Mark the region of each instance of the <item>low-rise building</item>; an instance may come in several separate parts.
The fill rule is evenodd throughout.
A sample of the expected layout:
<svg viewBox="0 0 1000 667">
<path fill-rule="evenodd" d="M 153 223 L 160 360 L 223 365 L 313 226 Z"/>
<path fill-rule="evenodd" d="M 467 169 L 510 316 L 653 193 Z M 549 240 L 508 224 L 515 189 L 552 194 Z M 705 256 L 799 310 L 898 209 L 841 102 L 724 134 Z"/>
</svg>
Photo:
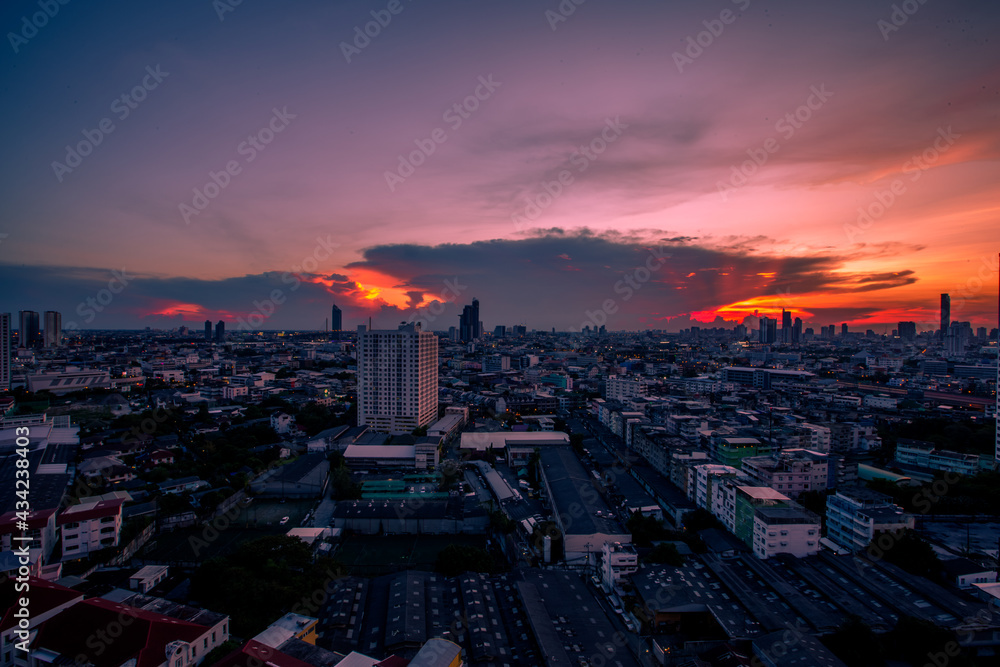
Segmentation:
<svg viewBox="0 0 1000 667">
<path fill-rule="evenodd" d="M 57 520 L 62 535 L 62 550 L 64 558 L 82 558 L 94 551 L 118 545 L 122 523 L 122 508 L 126 499 L 109 494 L 106 496 L 86 498 L 79 504 L 69 507 L 60 514 Z"/>
<path fill-rule="evenodd" d="M 817 554 L 820 547 L 821 518 L 817 515 L 801 507 L 760 507 L 755 510 L 752 542 L 751 546 L 756 556 L 762 560 L 781 554 L 788 554 L 800 558 Z"/>
<path fill-rule="evenodd" d="M 631 544 L 624 544 L 616 542 L 605 542 L 602 548 L 601 577 L 603 583 L 607 590 L 611 590 L 625 577 L 629 576 L 638 570 L 638 557 L 635 547 Z"/>
<path fill-rule="evenodd" d="M 886 495 L 859 487 L 851 487 L 838 490 L 836 494 L 827 498 L 826 513 L 827 538 L 840 548 L 854 552 L 866 549 L 876 535 L 882 532 L 895 532 L 906 529 L 913 529 L 915 525 L 915 517 L 906 513 Z"/>
</svg>

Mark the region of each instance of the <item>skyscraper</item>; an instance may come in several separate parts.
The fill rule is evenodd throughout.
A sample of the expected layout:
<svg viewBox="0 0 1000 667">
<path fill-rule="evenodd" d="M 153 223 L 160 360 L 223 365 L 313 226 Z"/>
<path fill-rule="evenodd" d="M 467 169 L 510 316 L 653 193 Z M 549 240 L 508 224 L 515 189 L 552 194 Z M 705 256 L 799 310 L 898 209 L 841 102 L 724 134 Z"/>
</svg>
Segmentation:
<svg viewBox="0 0 1000 667">
<path fill-rule="evenodd" d="M 951 323 L 950 316 L 950 295 L 945 293 L 940 295 L 940 328 L 939 337 L 943 342 L 947 335 Z"/>
<path fill-rule="evenodd" d="M 404 323 L 396 330 L 379 330 L 365 331 L 359 328 L 358 337 L 358 424 L 383 433 L 406 433 L 431 423 L 438 417 L 438 339 L 433 333 L 422 331 L 418 323 Z"/>
<path fill-rule="evenodd" d="M 44 346 L 47 348 L 60 347 L 62 339 L 62 326 L 61 313 L 54 311 L 46 311 L 44 317 Z"/>
<path fill-rule="evenodd" d="M 796 317 L 793 324 L 792 331 L 792 343 L 796 344 L 800 343 L 802 339 L 803 329 L 803 322 L 800 318 Z"/>
<path fill-rule="evenodd" d="M 785 343 L 792 343 L 792 329 L 791 312 L 782 309 L 781 341 Z"/>
<path fill-rule="evenodd" d="M 913 341 L 916 337 L 916 323 L 912 321 L 900 321 L 898 324 L 898 334 L 901 340 L 908 341 Z"/>
<path fill-rule="evenodd" d="M 842 323 L 841 331 L 841 335 L 845 337 L 848 335 L 849 331 L 848 324 L 846 323 Z"/>
<path fill-rule="evenodd" d="M 215 328 L 215 343 L 225 343 L 225 325 L 223 320 L 219 320 Z"/>
<path fill-rule="evenodd" d="M 480 321 L 479 306 L 479 300 L 474 298 L 471 305 L 465 306 L 460 316 L 459 339 L 466 342 L 476 340 L 482 336 L 482 322 Z"/>
<path fill-rule="evenodd" d="M 767 344 L 776 342 L 777 334 L 777 320 L 773 318 L 760 317 L 759 342 Z"/>
<path fill-rule="evenodd" d="M 204 330 L 205 341 L 212 341 L 212 323 L 210 320 L 206 320 Z"/>
<path fill-rule="evenodd" d="M 39 322 L 39 314 L 34 311 L 19 311 L 19 346 L 23 348 L 28 348 L 35 347 L 39 340 L 40 327 Z"/>
<path fill-rule="evenodd" d="M 334 304 L 332 307 L 330 325 L 331 332 L 338 333 L 342 331 L 342 310 Z"/>
<path fill-rule="evenodd" d="M 11 313 L 0 313 L 0 389 L 5 391 L 10 389 L 10 385 L 11 365 L 10 361 L 11 355 L 11 329 L 10 325 Z"/>
</svg>

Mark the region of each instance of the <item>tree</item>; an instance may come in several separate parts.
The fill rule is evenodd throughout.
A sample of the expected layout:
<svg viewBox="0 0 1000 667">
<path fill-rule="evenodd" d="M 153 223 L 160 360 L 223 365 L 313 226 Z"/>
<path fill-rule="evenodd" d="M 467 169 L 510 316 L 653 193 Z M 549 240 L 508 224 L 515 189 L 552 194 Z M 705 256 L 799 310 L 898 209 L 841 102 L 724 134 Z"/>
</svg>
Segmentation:
<svg viewBox="0 0 1000 667">
<path fill-rule="evenodd" d="M 340 566 L 330 559 L 320 559 L 314 562 L 311 549 L 301 540 L 283 535 L 263 537 L 243 544 L 233 553 L 223 558 L 210 559 L 200 566 L 191 579 L 191 594 L 208 608 L 230 615 L 232 634 L 236 636 L 252 636 L 303 600 L 308 600 L 312 594 L 323 586 L 324 579 L 329 579 L 331 571 L 340 571 Z"/>
<path fill-rule="evenodd" d="M 833 633 L 823 639 L 823 643 L 839 658 L 850 667 L 879 667 L 885 664 L 885 652 L 882 645 L 869 626 L 856 616 L 851 616 L 844 624 Z"/>
<path fill-rule="evenodd" d="M 648 547 L 652 546 L 652 542 L 664 540 L 670 537 L 670 533 L 659 520 L 650 515 L 644 515 L 637 512 L 628 519 L 626 526 L 632 535 L 632 540 L 635 545 L 639 547 Z"/>
<path fill-rule="evenodd" d="M 488 552 L 483 549 L 474 546 L 457 544 L 453 543 L 444 548 L 438 555 L 434 570 L 448 577 L 454 577 L 468 571 L 486 573 L 491 573 L 493 569 L 493 561 Z"/>
<path fill-rule="evenodd" d="M 939 579 L 942 567 L 941 562 L 933 548 L 913 531 L 905 530 L 898 533 L 877 533 L 868 548 L 867 553 L 873 556 L 878 556 L 911 574 L 931 579 Z"/>
<path fill-rule="evenodd" d="M 673 544 L 662 543 L 654 547 L 651 553 L 647 556 L 647 560 L 652 563 L 666 564 L 672 566 L 679 567 L 684 564 L 684 559 Z"/>
</svg>

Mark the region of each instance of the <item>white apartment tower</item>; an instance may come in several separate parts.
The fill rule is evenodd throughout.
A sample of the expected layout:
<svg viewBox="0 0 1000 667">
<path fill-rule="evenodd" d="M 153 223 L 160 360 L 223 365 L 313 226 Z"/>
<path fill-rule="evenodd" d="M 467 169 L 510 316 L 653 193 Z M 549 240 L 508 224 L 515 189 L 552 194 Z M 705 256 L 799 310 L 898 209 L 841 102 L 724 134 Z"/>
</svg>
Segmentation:
<svg viewBox="0 0 1000 667">
<path fill-rule="evenodd" d="M 419 323 L 401 324 L 397 330 L 378 330 L 366 331 L 359 326 L 358 339 L 358 426 L 367 426 L 375 431 L 389 433 L 407 433 L 417 428 L 428 425 L 437 419 L 438 405 L 438 341 L 435 334 L 421 331 Z"/>
</svg>

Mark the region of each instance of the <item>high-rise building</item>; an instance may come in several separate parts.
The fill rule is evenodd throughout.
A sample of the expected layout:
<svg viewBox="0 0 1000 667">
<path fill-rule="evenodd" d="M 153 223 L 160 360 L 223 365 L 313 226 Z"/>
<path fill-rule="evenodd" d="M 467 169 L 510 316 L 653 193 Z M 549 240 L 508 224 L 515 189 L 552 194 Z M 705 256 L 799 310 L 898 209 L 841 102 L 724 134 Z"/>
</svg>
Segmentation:
<svg viewBox="0 0 1000 667">
<path fill-rule="evenodd" d="M 40 333 L 39 314 L 34 311 L 19 311 L 19 347 L 28 348 L 36 347 L 39 341 Z"/>
<path fill-rule="evenodd" d="M 905 341 L 913 341 L 916 337 L 916 323 L 912 321 L 900 321 L 898 324 L 898 334 L 900 338 Z"/>
<path fill-rule="evenodd" d="M 212 333 L 212 322 L 206 319 L 204 327 L 204 333 L 205 341 L 211 341 L 213 336 Z"/>
<path fill-rule="evenodd" d="M 342 310 L 334 304 L 332 307 L 330 325 L 331 332 L 338 333 L 342 331 Z"/>
<path fill-rule="evenodd" d="M 796 317 L 793 324 L 792 331 L 792 343 L 797 344 L 802 341 L 803 327 L 803 323 L 801 318 Z"/>
<path fill-rule="evenodd" d="M 358 338 L 358 424 L 383 433 L 406 433 L 431 423 L 438 417 L 438 339 L 433 333 L 421 331 L 419 323 L 404 323 L 396 330 L 378 330 L 366 331 L 359 327 Z"/>
<path fill-rule="evenodd" d="M 792 329 L 791 312 L 782 309 L 781 339 L 783 343 L 792 343 Z"/>
<path fill-rule="evenodd" d="M 62 340 L 62 326 L 61 313 L 54 311 L 46 311 L 44 317 L 44 346 L 47 348 L 60 347 Z"/>
<path fill-rule="evenodd" d="M 462 341 L 468 342 L 480 338 L 483 334 L 479 311 L 479 300 L 474 298 L 471 305 L 465 306 L 460 316 L 459 336 Z"/>
<path fill-rule="evenodd" d="M 11 313 L 0 313 L 0 390 L 10 390 L 11 362 L 11 329 L 10 325 Z"/>
<path fill-rule="evenodd" d="M 940 326 L 939 337 L 943 342 L 946 337 L 951 323 L 950 318 L 950 295 L 945 293 L 940 295 Z"/>
<path fill-rule="evenodd" d="M 849 331 L 848 324 L 846 323 L 842 323 L 841 331 L 841 335 L 845 337 L 848 335 Z"/>
<path fill-rule="evenodd" d="M 1000 462 L 1000 291 L 998 291 L 998 329 L 997 327 L 998 355 L 997 372 L 995 388 L 995 462 Z"/>
<path fill-rule="evenodd" d="M 767 344 L 776 342 L 777 334 L 777 320 L 773 318 L 760 317 L 759 342 Z"/>
<path fill-rule="evenodd" d="M 220 320 L 216 323 L 215 332 L 215 343 L 225 343 L 225 326 L 224 321 Z"/>
</svg>

